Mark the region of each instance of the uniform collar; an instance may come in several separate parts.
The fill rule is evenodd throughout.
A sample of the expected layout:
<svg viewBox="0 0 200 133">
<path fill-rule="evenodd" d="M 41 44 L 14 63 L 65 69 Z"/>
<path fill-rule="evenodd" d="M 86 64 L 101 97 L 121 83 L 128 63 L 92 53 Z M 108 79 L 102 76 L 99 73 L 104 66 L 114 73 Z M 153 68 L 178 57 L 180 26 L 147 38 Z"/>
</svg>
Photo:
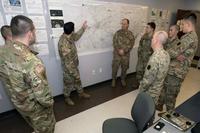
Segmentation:
<svg viewBox="0 0 200 133">
<path fill-rule="evenodd" d="M 171 39 L 170 38 L 170 42 L 174 42 L 173 41 L 178 39 L 177 35 L 175 38 Z"/>
<path fill-rule="evenodd" d="M 150 37 L 149 34 L 145 33 L 143 36 L 144 39 L 152 39 L 153 36 L 151 35 Z"/>
<path fill-rule="evenodd" d="M 30 48 L 28 46 L 21 42 L 17 41 L 13 41 L 13 46 L 17 49 L 21 51 L 26 50 L 27 50 L 31 52 Z"/>
<path fill-rule="evenodd" d="M 130 31 L 128 30 L 121 29 L 122 32 L 128 33 Z"/>
<path fill-rule="evenodd" d="M 185 34 L 180 38 L 182 38 L 195 33 L 194 31 L 191 31 Z"/>
<path fill-rule="evenodd" d="M 154 52 L 158 52 L 164 50 L 164 48 L 159 48 L 154 51 Z"/>
<path fill-rule="evenodd" d="M 63 34 L 62 36 L 67 40 L 70 41 L 72 41 L 71 36 L 70 34 L 70 36 L 64 33 Z"/>
</svg>

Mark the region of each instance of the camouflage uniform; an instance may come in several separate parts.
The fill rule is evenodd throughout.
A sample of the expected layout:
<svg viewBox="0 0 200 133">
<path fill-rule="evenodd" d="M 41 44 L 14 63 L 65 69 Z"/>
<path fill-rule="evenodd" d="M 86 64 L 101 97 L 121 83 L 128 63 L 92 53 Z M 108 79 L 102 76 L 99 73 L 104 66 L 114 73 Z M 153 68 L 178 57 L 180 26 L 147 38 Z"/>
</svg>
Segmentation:
<svg viewBox="0 0 200 133">
<path fill-rule="evenodd" d="M 173 48 L 171 47 L 176 47 L 177 45 L 180 41 L 177 36 L 176 38 L 172 40 L 168 39 L 167 43 L 164 45 L 164 49 L 167 50 Z"/>
<path fill-rule="evenodd" d="M 116 79 L 117 74 L 120 64 L 122 69 L 121 74 L 121 79 L 124 80 L 125 80 L 126 76 L 126 72 L 129 67 L 129 64 L 130 52 L 134 44 L 135 38 L 134 40 L 134 36 L 131 31 L 127 30 L 127 31 L 121 29 L 116 32 L 113 38 L 113 48 L 114 46 L 113 54 L 112 71 L 112 78 L 115 79 Z M 125 54 L 122 56 L 118 54 L 118 49 L 123 49 Z"/>
<path fill-rule="evenodd" d="M 154 51 L 154 52 L 150 58 L 145 70 L 145 72 L 142 80 L 140 83 L 139 90 L 141 91 L 148 92 L 153 98 L 155 102 L 156 103 L 157 103 L 159 96 L 163 87 L 164 80 L 167 74 L 168 68 L 169 68 L 170 58 L 169 54 L 163 49 L 161 49 Z"/>
<path fill-rule="evenodd" d="M 148 34 L 145 34 L 141 39 L 139 44 L 138 51 L 138 60 L 136 68 L 136 77 L 138 81 L 141 81 L 143 77 L 145 70 L 145 68 L 148 62 L 151 55 L 152 55 L 153 51 L 151 47 L 151 43 L 152 37 L 153 36 L 149 37 Z"/>
<path fill-rule="evenodd" d="M 1 48 L 0 53 L 0 76 L 4 84 L 8 94 L 12 102 L 16 109 L 29 124 L 33 128 L 35 133 L 53 133 L 55 125 L 55 119 L 53 111 L 53 98 L 49 88 L 47 80 L 44 66 L 41 60 L 36 57 L 29 49 L 28 47 L 23 44 L 19 42 L 12 42 L 8 44 Z"/>
<path fill-rule="evenodd" d="M 76 33 L 71 33 L 73 34 L 69 37 L 65 34 L 61 35 L 60 39 L 58 43 L 58 49 L 61 60 L 61 62 L 63 70 L 64 91 L 64 95 L 65 97 L 69 97 L 72 90 L 73 91 L 75 89 L 79 92 L 77 93 L 82 93 L 83 91 L 82 85 L 81 84 L 80 75 L 78 67 L 79 63 L 77 52 L 77 49 L 74 42 L 78 40 L 82 35 L 84 33 L 84 29 L 82 28 Z"/>
<path fill-rule="evenodd" d="M 160 98 L 158 104 L 159 105 L 161 105 L 166 104 L 167 110 L 171 110 L 174 109 L 176 101 L 176 98 L 180 90 L 181 85 L 185 77 L 188 72 L 196 50 L 197 50 L 198 42 L 198 38 L 196 32 L 191 32 L 182 36 L 180 40 L 180 44 L 179 42 L 176 47 L 172 47 L 171 49 L 168 49 L 168 52 L 170 56 L 171 60 L 169 67 L 168 75 L 167 76 L 164 83 L 164 87 L 160 96 Z M 178 61 L 177 58 L 179 55 L 183 55 L 187 58 L 183 61 Z"/>
</svg>

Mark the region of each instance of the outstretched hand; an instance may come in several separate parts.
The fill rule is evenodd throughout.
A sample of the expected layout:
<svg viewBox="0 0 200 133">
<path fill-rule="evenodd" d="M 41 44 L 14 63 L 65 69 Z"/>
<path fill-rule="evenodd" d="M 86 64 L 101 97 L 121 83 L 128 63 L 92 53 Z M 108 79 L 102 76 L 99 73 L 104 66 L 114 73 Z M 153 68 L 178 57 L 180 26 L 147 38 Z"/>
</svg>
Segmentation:
<svg viewBox="0 0 200 133">
<path fill-rule="evenodd" d="M 84 21 L 82 28 L 85 30 L 88 26 L 87 23 L 87 21 Z"/>
</svg>

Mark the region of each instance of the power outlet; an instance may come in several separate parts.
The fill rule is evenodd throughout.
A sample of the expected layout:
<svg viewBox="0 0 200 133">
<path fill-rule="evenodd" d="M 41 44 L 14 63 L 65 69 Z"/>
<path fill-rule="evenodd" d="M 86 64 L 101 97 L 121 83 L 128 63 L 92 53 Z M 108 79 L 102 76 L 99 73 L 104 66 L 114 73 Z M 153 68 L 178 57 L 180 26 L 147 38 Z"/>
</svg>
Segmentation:
<svg viewBox="0 0 200 133">
<path fill-rule="evenodd" d="M 94 70 L 92 70 L 92 75 L 95 75 L 96 73 L 96 71 Z"/>
<path fill-rule="evenodd" d="M 0 100 L 2 100 L 2 95 L 0 93 Z"/>
<path fill-rule="evenodd" d="M 99 72 L 102 73 L 102 68 L 99 68 Z"/>
</svg>

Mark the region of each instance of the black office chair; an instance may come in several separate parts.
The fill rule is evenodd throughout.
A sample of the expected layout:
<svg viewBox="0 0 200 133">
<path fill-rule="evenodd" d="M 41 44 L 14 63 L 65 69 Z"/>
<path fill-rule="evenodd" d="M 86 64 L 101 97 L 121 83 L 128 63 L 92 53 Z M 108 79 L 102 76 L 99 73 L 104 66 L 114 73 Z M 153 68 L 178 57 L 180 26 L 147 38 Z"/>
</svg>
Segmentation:
<svg viewBox="0 0 200 133">
<path fill-rule="evenodd" d="M 131 113 L 133 120 L 132 120 L 125 118 L 112 118 L 105 121 L 104 120 L 103 127 L 103 133 L 141 133 L 147 128 L 153 124 L 154 117 L 155 113 L 155 104 L 151 96 L 148 94 L 144 92 L 142 92 L 138 94 L 132 108 Z"/>
</svg>

